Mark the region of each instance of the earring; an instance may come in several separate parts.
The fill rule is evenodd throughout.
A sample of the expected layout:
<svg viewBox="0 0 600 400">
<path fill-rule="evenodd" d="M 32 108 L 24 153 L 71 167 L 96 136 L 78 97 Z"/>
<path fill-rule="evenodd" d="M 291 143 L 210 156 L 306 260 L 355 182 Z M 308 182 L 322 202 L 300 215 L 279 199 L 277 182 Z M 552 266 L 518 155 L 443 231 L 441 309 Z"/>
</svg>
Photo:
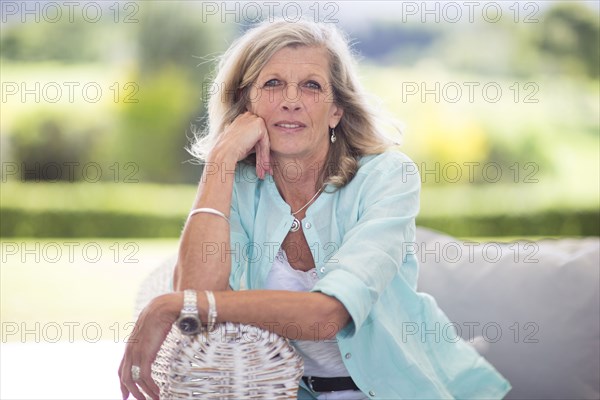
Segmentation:
<svg viewBox="0 0 600 400">
<path fill-rule="evenodd" d="M 330 140 L 332 144 L 336 142 L 337 138 L 335 133 L 334 128 L 330 128 Z"/>
</svg>

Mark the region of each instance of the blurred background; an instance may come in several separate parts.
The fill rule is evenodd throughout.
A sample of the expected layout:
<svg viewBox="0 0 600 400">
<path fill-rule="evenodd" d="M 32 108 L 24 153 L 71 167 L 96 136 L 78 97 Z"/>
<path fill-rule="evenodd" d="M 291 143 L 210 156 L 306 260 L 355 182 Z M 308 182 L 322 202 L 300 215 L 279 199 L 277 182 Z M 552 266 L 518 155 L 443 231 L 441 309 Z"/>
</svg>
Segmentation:
<svg viewBox="0 0 600 400">
<path fill-rule="evenodd" d="M 301 17 L 336 24 L 349 35 L 359 59 L 362 82 L 380 107 L 402 126 L 403 151 L 415 161 L 422 175 L 422 211 L 417 223 L 466 240 L 510 240 L 522 238 L 599 236 L 600 151 L 600 22 L 597 1 L 540 2 L 277 2 L 119 1 L 29 2 L 1 1 L 1 89 L 0 154 L 1 158 L 0 229 L 2 243 L 1 292 L 2 345 L 11 344 L 124 342 L 131 329 L 133 303 L 140 283 L 149 272 L 177 249 L 177 239 L 192 201 L 201 169 L 185 150 L 194 129 L 203 127 L 214 61 L 238 35 L 259 21 L 279 16 L 293 22 Z M 2 357 L 2 396 L 36 396 L 35 388 L 13 392 L 5 383 L 17 375 Z"/>
</svg>

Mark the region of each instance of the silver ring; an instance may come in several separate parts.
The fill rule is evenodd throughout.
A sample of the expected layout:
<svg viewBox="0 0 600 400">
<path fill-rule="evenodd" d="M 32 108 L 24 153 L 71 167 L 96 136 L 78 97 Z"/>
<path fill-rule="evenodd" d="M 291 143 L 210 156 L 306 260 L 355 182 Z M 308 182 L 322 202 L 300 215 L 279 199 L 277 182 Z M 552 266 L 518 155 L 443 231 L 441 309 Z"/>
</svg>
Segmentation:
<svg viewBox="0 0 600 400">
<path fill-rule="evenodd" d="M 132 379 L 137 382 L 140 378 L 140 374 L 141 370 L 140 367 L 136 365 L 132 365 L 131 368 Z"/>
</svg>

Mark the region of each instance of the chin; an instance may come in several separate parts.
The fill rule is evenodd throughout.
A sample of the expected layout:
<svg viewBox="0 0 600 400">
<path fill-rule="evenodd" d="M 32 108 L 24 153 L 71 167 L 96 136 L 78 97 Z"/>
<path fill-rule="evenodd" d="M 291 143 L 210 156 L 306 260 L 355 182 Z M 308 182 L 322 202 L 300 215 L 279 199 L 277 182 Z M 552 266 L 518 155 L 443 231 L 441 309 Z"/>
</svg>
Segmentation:
<svg viewBox="0 0 600 400">
<path fill-rule="evenodd" d="M 272 153 L 279 155 L 291 155 L 298 154 L 302 152 L 302 147 L 295 143 L 282 143 L 278 141 L 270 142 L 270 148 Z"/>
</svg>

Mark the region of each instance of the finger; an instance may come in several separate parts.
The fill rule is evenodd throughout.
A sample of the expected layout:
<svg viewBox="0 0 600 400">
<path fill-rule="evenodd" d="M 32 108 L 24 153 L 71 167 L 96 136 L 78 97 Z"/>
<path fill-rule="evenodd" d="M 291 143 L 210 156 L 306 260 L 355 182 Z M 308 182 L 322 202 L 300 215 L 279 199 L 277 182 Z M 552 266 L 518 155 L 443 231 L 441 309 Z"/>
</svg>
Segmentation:
<svg viewBox="0 0 600 400">
<path fill-rule="evenodd" d="M 126 400 L 128 397 L 130 393 L 127 387 L 122 379 L 120 381 L 120 388 L 122 395 L 123 400 Z"/>
<path fill-rule="evenodd" d="M 154 381 L 151 375 L 152 369 L 152 362 L 142 362 L 141 368 L 140 381 L 137 382 L 143 390 L 153 399 L 159 400 L 160 391 L 159 388 Z"/>
<path fill-rule="evenodd" d="M 131 379 L 125 380 L 125 384 L 130 393 L 138 400 L 146 400 L 146 397 L 141 391 L 137 385 L 138 384 Z"/>
<path fill-rule="evenodd" d="M 140 379 L 137 383 L 138 385 L 148 397 L 155 400 L 159 400 L 160 398 L 160 390 L 156 384 L 154 382 L 152 378 L 144 379 L 146 378 L 140 378 Z M 143 399 L 146 400 L 146 398 Z"/>
<path fill-rule="evenodd" d="M 149 382 L 148 386 L 149 392 L 148 392 L 152 398 L 152 399 L 159 400 L 160 398 L 160 388 L 156 384 L 152 378 Z"/>
<path fill-rule="evenodd" d="M 264 179 L 266 174 L 269 169 L 269 164 L 268 159 L 266 161 L 265 158 L 268 158 L 268 153 L 265 156 L 264 146 L 259 143 L 257 143 L 257 152 L 256 150 L 257 158 L 257 167 L 259 167 L 261 172 L 261 179 Z"/>
<path fill-rule="evenodd" d="M 126 400 L 129 396 L 130 392 L 129 391 L 123 382 L 121 380 L 120 384 L 120 388 L 122 395 L 123 400 Z"/>
<path fill-rule="evenodd" d="M 127 395 L 132 394 L 136 399 L 141 400 L 146 400 L 145 396 L 139 389 L 137 384 L 139 381 L 134 381 L 132 375 L 131 369 L 132 365 L 140 365 L 139 361 L 131 363 L 127 361 L 126 362 L 125 358 L 130 358 L 126 355 L 122 364 L 121 374 L 121 384 L 122 388 L 121 390 L 124 395 L 127 394 Z"/>
<path fill-rule="evenodd" d="M 154 400 L 158 400 L 159 398 L 158 396 L 154 394 L 149 390 L 149 386 L 147 382 L 144 378 L 140 378 L 136 383 L 141 390 L 143 394 L 144 395 L 143 400 L 147 400 L 149 398 L 148 397 Z"/>
<path fill-rule="evenodd" d="M 256 154 L 256 166 L 257 174 L 261 179 L 265 179 L 265 175 L 268 170 L 269 159 L 270 151 L 268 143 L 268 135 L 266 129 L 264 125 L 264 121 L 259 117 L 257 117 L 258 131 L 258 139 L 254 147 L 254 150 Z"/>
<path fill-rule="evenodd" d="M 270 163 L 270 144 L 267 132 L 265 132 L 263 136 L 257 144 L 257 155 L 260 154 L 261 165 L 264 171 L 268 171 L 272 174 L 272 169 Z"/>
<path fill-rule="evenodd" d="M 145 396 L 138 387 L 136 382 L 131 378 L 131 374 L 128 378 L 122 379 L 122 384 L 121 382 L 122 390 L 121 388 L 122 393 L 127 395 L 132 394 L 136 399 L 141 400 L 146 400 Z M 128 397 L 124 397 L 125 400 Z"/>
<path fill-rule="evenodd" d="M 256 154 L 256 167 L 255 165 L 256 170 L 256 174 L 260 179 L 264 179 L 264 170 L 261 158 L 261 153 L 258 148 L 258 142 L 256 146 L 255 144 Z"/>
<path fill-rule="evenodd" d="M 265 155 L 263 158 L 264 165 L 267 171 L 272 175 L 273 175 L 272 166 L 271 167 L 270 156 L 270 144 L 269 144 L 265 146 L 265 150 L 264 150 L 266 154 Z"/>
<path fill-rule="evenodd" d="M 125 355 L 121 361 L 118 371 L 119 378 L 120 388 L 122 395 L 123 400 L 127 399 L 129 395 L 129 391 L 125 385 L 123 381 L 123 377 L 124 377 L 123 373 L 123 369 L 125 361 Z"/>
</svg>

